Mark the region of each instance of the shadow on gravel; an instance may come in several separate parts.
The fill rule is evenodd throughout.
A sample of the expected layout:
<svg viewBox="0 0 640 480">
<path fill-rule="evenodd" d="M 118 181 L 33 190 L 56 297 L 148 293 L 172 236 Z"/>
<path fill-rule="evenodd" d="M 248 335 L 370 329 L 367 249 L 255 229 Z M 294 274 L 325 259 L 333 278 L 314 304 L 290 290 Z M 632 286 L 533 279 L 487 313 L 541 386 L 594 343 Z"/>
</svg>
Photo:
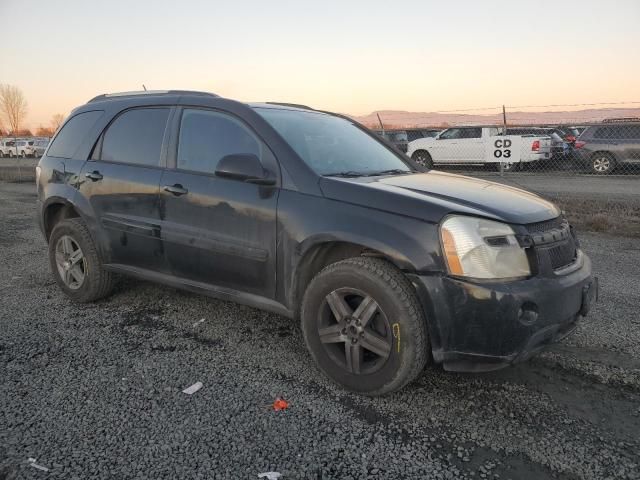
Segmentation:
<svg viewBox="0 0 640 480">
<path fill-rule="evenodd" d="M 121 314 L 122 321 L 117 325 L 120 332 L 133 333 L 131 327 L 137 328 L 142 330 L 165 331 L 171 332 L 176 336 L 193 341 L 204 346 L 217 348 L 224 347 L 224 341 L 219 338 L 211 338 L 203 335 L 193 330 L 179 328 L 160 319 L 165 313 L 165 309 L 160 306 L 154 306 L 146 304 L 138 304 L 133 308 L 128 310 Z M 159 352 L 173 352 L 177 350 L 177 345 L 164 345 L 152 344 L 149 350 Z M 143 343 L 134 343 L 135 346 L 142 347 Z"/>
<path fill-rule="evenodd" d="M 588 374 L 576 369 L 566 369 L 543 358 L 534 358 L 527 363 L 495 372 L 486 373 L 482 378 L 499 384 L 510 383 L 524 385 L 547 395 L 564 407 L 573 415 L 601 429 L 626 436 L 629 441 L 636 441 L 640 426 L 640 417 L 637 410 L 640 403 L 640 394 L 636 391 L 622 389 L 618 386 L 600 383 Z M 574 350 L 570 347 L 563 346 L 559 348 Z M 604 356 L 607 352 L 601 352 Z"/>
</svg>

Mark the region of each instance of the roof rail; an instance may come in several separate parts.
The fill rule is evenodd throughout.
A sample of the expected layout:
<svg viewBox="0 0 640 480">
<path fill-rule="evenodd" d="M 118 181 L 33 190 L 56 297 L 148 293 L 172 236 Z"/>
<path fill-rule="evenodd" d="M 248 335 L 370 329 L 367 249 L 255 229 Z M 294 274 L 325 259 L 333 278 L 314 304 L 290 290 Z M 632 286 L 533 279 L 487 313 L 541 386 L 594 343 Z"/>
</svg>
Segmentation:
<svg viewBox="0 0 640 480">
<path fill-rule="evenodd" d="M 313 108 L 305 105 L 292 103 L 278 102 L 274 102 L 270 101 L 268 102 L 264 102 L 267 104 L 291 107 L 309 110 L 316 110 Z"/>
<path fill-rule="evenodd" d="M 129 97 L 149 95 L 162 95 L 166 94 L 179 95 L 191 95 L 204 96 L 219 97 L 218 95 L 208 92 L 183 90 L 145 90 L 141 91 L 136 91 L 118 92 L 106 94 L 102 94 L 92 98 L 86 103 L 91 103 L 97 101 L 122 98 L 123 97 Z"/>
<path fill-rule="evenodd" d="M 623 117 L 619 118 L 607 118 L 602 121 L 604 123 L 617 123 L 636 122 L 640 122 L 640 117 Z"/>
</svg>

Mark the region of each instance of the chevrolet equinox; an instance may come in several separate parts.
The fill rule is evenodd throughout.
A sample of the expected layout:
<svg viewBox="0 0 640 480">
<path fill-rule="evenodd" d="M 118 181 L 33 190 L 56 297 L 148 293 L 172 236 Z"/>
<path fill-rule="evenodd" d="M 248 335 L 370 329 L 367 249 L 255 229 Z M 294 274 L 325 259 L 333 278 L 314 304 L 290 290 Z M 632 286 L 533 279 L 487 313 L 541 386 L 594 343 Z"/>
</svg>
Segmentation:
<svg viewBox="0 0 640 480">
<path fill-rule="evenodd" d="M 571 332 L 597 296 L 598 283 L 572 229 L 556 205 L 526 191 L 478 179 L 430 170 L 418 165 L 380 137 L 347 117 L 292 104 L 245 104 L 206 93 L 182 91 L 151 91 L 101 95 L 74 110 L 51 142 L 36 169 L 40 227 L 49 245 L 49 262 L 59 287 L 75 302 L 91 302 L 109 294 L 117 274 L 129 275 L 256 307 L 300 320 L 302 333 L 310 354 L 322 371 L 345 388 L 368 395 L 381 395 L 398 389 L 415 379 L 429 361 L 454 371 L 489 371 L 524 360 Z"/>
</svg>

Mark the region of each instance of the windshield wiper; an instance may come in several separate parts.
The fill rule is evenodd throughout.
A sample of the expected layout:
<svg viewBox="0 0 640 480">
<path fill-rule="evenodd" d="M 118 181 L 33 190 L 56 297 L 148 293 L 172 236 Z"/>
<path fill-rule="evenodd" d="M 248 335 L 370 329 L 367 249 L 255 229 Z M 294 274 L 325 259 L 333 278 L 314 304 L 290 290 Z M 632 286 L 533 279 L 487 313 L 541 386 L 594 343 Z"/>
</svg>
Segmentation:
<svg viewBox="0 0 640 480">
<path fill-rule="evenodd" d="M 326 176 L 344 177 L 349 178 L 365 176 L 366 175 L 362 172 L 352 171 L 345 171 L 341 172 L 336 172 L 323 174 L 323 176 L 328 177 Z"/>
<path fill-rule="evenodd" d="M 365 175 L 368 176 L 378 176 L 387 175 L 400 174 L 404 174 L 415 173 L 411 170 L 395 169 L 387 169 L 389 170 L 385 170 L 369 173 Z"/>
</svg>

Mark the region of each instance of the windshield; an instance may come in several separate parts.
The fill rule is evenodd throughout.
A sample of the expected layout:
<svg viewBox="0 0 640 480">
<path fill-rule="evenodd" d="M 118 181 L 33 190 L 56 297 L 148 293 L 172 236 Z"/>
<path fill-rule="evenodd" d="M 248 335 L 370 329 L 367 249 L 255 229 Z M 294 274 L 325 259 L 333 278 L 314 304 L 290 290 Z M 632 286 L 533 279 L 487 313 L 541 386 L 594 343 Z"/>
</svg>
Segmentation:
<svg viewBox="0 0 640 480">
<path fill-rule="evenodd" d="M 349 121 L 338 117 L 320 113 L 292 110 L 255 107 L 255 111 L 261 115 L 287 142 L 305 162 L 318 174 L 328 176 L 334 175 L 357 176 L 391 173 L 407 173 L 413 171 L 401 158 Z"/>
</svg>

